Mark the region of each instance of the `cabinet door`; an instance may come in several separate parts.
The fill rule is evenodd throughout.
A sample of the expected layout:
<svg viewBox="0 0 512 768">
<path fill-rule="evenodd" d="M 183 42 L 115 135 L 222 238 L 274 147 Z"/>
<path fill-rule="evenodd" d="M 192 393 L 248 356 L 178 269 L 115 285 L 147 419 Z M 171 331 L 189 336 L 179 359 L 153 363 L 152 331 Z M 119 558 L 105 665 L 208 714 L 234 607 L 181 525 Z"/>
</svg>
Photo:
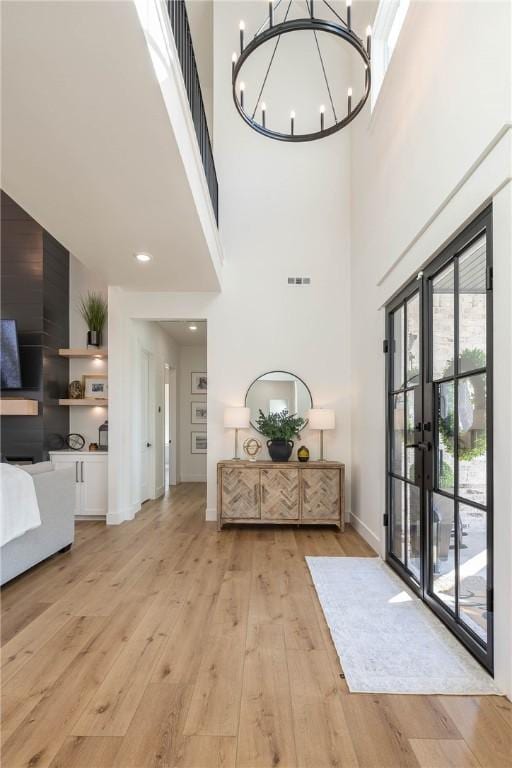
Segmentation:
<svg viewBox="0 0 512 768">
<path fill-rule="evenodd" d="M 75 476 L 75 496 L 74 515 L 79 515 L 81 508 L 82 486 L 80 480 L 80 461 L 73 458 L 60 459 L 54 456 L 51 459 L 52 463 L 55 467 L 56 471 L 69 468 L 70 466 L 74 466 Z"/>
<path fill-rule="evenodd" d="M 229 518 L 260 519 L 260 485 L 259 470 L 227 467 L 222 469 L 222 518 Z"/>
<path fill-rule="evenodd" d="M 81 462 L 80 473 L 80 478 L 82 482 L 82 502 L 81 515 L 106 515 L 108 506 L 107 463 L 105 459 L 96 460 L 86 460 Z"/>
<path fill-rule="evenodd" d="M 340 473 L 338 469 L 306 469 L 302 470 L 302 520 L 331 520 L 339 522 L 340 518 Z"/>
<path fill-rule="evenodd" d="M 261 469 L 261 518 L 270 521 L 276 521 L 288 519 L 299 520 L 299 469 L 285 468 L 279 469 Z"/>
</svg>

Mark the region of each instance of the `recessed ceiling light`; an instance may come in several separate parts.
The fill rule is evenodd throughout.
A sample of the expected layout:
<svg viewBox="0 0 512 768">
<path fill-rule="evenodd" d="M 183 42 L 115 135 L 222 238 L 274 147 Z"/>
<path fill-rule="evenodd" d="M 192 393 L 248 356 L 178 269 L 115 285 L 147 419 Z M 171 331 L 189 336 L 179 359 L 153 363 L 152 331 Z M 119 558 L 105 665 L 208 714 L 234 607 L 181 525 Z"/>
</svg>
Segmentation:
<svg viewBox="0 0 512 768">
<path fill-rule="evenodd" d="M 135 254 L 135 256 L 136 260 L 142 263 L 147 262 L 149 262 L 152 258 L 150 254 L 142 252 Z"/>
<path fill-rule="evenodd" d="M 192 331 L 196 331 L 197 329 L 197 325 L 193 324 L 191 325 L 189 325 L 189 330 Z"/>
</svg>

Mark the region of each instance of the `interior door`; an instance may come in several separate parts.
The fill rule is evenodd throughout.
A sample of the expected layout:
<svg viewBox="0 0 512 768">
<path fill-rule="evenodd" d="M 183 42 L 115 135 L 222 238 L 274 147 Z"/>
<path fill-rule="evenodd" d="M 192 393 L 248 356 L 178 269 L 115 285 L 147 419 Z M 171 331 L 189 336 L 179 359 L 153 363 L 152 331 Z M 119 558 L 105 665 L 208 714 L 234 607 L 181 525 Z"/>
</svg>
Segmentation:
<svg viewBox="0 0 512 768">
<path fill-rule="evenodd" d="M 492 412 L 492 212 L 490 208 L 480 215 L 395 298 L 387 308 L 388 363 L 387 370 L 388 403 L 387 512 L 387 561 L 408 582 L 485 667 L 493 669 Z"/>
<path fill-rule="evenodd" d="M 151 445 L 150 412 L 150 354 L 145 350 L 141 350 L 141 396 L 140 400 L 141 414 L 141 441 L 140 445 L 141 453 L 141 460 L 140 464 L 141 470 L 140 494 L 141 504 L 150 498 L 150 479 L 151 457 L 152 443 Z"/>
</svg>

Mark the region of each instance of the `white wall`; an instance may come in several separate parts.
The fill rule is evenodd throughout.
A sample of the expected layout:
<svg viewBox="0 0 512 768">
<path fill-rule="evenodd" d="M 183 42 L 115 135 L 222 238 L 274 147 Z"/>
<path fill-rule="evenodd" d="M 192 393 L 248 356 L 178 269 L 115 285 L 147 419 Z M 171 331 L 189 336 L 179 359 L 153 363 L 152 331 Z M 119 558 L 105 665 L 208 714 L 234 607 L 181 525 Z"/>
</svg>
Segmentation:
<svg viewBox="0 0 512 768">
<path fill-rule="evenodd" d="M 70 291 L 69 300 L 69 319 L 70 327 L 69 344 L 70 348 L 85 348 L 87 344 L 87 326 L 80 313 L 80 306 L 81 298 L 86 296 L 89 291 L 99 292 L 107 297 L 107 286 L 95 273 L 83 265 L 80 261 L 70 254 L 69 287 Z M 86 442 L 85 449 L 93 442 L 98 442 L 98 428 L 108 417 L 108 409 L 100 406 L 93 407 L 70 407 L 70 432 L 82 434 Z M 77 379 L 81 381 L 83 374 L 108 374 L 108 361 L 103 359 L 85 359 L 71 359 L 69 369 L 69 381 Z M 102 345 L 108 348 L 108 329 L 105 325 Z"/>
<path fill-rule="evenodd" d="M 179 477 L 181 482 L 206 482 L 207 477 L 206 454 L 191 454 L 191 432 L 207 432 L 207 424 L 191 424 L 191 402 L 206 402 L 206 395 L 191 394 L 191 373 L 207 371 L 207 351 L 205 346 L 179 346 L 179 435 L 178 447 L 180 458 L 179 464 L 180 470 Z"/>
<path fill-rule="evenodd" d="M 259 375 L 270 370 L 287 370 L 300 376 L 310 387 L 315 405 L 335 409 L 338 429 L 325 435 L 326 456 L 347 463 L 347 507 L 350 508 L 350 322 L 349 299 L 350 275 L 350 161 L 348 132 L 343 132 L 324 141 L 293 145 L 264 139 L 241 122 L 232 102 L 230 80 L 231 54 L 237 47 L 241 3 L 219 3 L 214 6 L 214 32 L 215 154 L 220 190 L 220 231 L 225 257 L 222 294 L 132 293 L 110 288 L 111 386 L 129 374 L 130 318 L 208 320 L 207 366 L 209 381 L 208 398 L 207 517 L 214 520 L 216 512 L 216 463 L 233 455 L 233 433 L 223 429 L 223 406 L 243 404 L 247 386 Z M 115 515 L 126 516 L 129 504 L 122 489 L 120 465 L 125 462 L 130 396 L 111 406 L 111 443 L 117 447 L 112 453 L 110 505 Z M 242 3 L 248 29 L 265 15 L 266 4 Z M 299 126 L 306 113 L 317 114 L 318 105 L 308 105 L 305 100 L 295 103 Z M 319 434 L 304 432 L 304 441 L 311 449 L 313 458 L 319 454 Z M 288 276 L 311 276 L 310 287 L 287 286 Z M 269 103 L 277 116 L 279 97 L 275 91 Z M 348 82 L 337 82 L 344 91 Z M 301 56 L 301 49 L 290 55 Z"/>
<path fill-rule="evenodd" d="M 384 511 L 385 439 L 384 356 L 382 352 L 384 325 L 383 304 L 477 212 L 493 199 L 494 204 L 495 346 L 503 375 L 495 377 L 495 433 L 495 476 L 496 678 L 510 695 L 512 691 L 511 573 L 509 553 L 512 543 L 510 516 L 511 423 L 510 398 L 511 344 L 510 202 L 511 150 L 510 3 L 500 2 L 418 2 L 411 5 L 373 114 L 367 108 L 352 127 L 352 255 L 351 294 L 354 341 L 352 348 L 353 405 L 352 414 L 352 520 L 364 536 L 383 551 L 382 515 Z M 374 4 L 359 3 L 355 8 L 354 20 L 364 24 Z"/>
</svg>

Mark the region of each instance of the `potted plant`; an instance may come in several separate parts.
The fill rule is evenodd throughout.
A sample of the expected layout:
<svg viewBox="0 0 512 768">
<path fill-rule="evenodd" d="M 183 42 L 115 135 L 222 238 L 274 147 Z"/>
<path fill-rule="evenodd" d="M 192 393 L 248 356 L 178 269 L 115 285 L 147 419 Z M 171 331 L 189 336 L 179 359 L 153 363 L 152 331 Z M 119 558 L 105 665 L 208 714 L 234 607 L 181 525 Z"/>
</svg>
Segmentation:
<svg viewBox="0 0 512 768">
<path fill-rule="evenodd" d="M 100 347 L 102 339 L 102 332 L 106 321 L 108 308 L 107 301 L 100 293 L 88 292 L 87 296 L 81 299 L 81 303 L 80 310 L 83 318 L 88 327 L 87 342 L 87 346 L 93 346 Z"/>
<path fill-rule="evenodd" d="M 266 415 L 260 409 L 258 418 L 256 423 L 259 430 L 264 436 L 268 438 L 267 445 L 271 459 L 274 461 L 288 461 L 293 450 L 294 442 L 292 438 L 299 437 L 300 430 L 305 426 L 305 420 L 297 415 L 290 415 L 287 410 L 277 413 Z"/>
</svg>

